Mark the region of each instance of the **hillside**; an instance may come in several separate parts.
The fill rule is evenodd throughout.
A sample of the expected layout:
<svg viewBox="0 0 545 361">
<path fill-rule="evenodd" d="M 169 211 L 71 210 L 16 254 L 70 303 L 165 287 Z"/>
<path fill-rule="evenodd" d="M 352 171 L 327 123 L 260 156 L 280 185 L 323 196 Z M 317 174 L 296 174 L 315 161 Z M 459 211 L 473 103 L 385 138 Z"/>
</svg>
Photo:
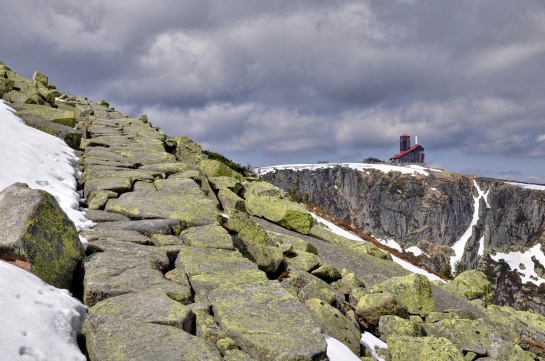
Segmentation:
<svg viewBox="0 0 545 361">
<path fill-rule="evenodd" d="M 42 74 L 31 80 L 22 77 L 0 64 L 0 88 L 3 97 L 26 123 L 56 136 L 71 146 L 79 158 L 77 186 L 86 218 L 96 224 L 76 227 L 51 194 L 18 184 L 9 185 L 0 193 L 1 225 L 15 230 L 0 238 L 0 258 L 23 267 L 59 289 L 69 289 L 89 308 L 83 327 L 74 322 L 73 339 L 78 332 L 82 352 L 91 360 L 331 360 L 370 359 L 399 360 L 536 360 L 545 355 L 545 317 L 492 304 L 492 286 L 482 272 L 468 271 L 446 284 L 430 274 L 400 261 L 389 252 L 310 213 L 305 207 L 291 200 L 285 192 L 267 182 L 235 172 L 224 163 L 207 158 L 199 145 L 185 136 L 170 137 L 154 127 L 146 117 L 130 118 L 116 111 L 105 101 L 96 102 L 57 91 Z M 18 325 L 8 325 L 4 338 L 14 329 L 18 341 L 27 336 L 16 332 Z M 46 349 L 33 348 L 34 354 L 46 359 Z M 19 356 L 30 355 L 29 348 L 19 348 Z M 7 275 L 0 273 L 1 282 L 9 282 Z M 85 251 L 77 238 L 85 238 Z"/>
</svg>

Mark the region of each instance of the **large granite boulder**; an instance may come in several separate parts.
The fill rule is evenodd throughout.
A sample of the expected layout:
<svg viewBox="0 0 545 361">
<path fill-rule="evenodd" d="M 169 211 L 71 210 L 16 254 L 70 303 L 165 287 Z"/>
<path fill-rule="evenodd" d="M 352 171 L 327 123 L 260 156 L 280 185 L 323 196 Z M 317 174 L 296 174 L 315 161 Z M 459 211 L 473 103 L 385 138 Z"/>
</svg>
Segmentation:
<svg viewBox="0 0 545 361">
<path fill-rule="evenodd" d="M 207 197 L 203 194 L 197 194 L 193 191 L 189 192 L 175 191 L 153 191 L 151 192 L 135 192 L 125 193 L 116 199 L 110 199 L 107 203 L 105 209 L 107 211 L 122 214 L 132 219 L 168 218 L 177 219 L 181 221 L 184 228 L 218 223 L 218 212 L 215 204 Z"/>
<path fill-rule="evenodd" d="M 378 292 L 390 292 L 395 295 L 397 302 L 401 305 L 406 308 L 409 313 L 422 316 L 426 315 L 434 310 L 434 301 L 429 280 L 424 275 L 416 274 L 409 274 L 411 275 L 397 277 L 393 277 L 382 283 L 373 287 L 373 291 Z"/>
<path fill-rule="evenodd" d="M 101 314 L 90 314 L 84 325 L 83 331 L 86 341 L 86 347 L 91 361 L 123 361 L 127 360 L 138 361 L 160 360 L 165 361 L 192 361 L 196 360 L 209 361 L 222 361 L 222 356 L 216 346 L 179 328 L 157 324 L 112 317 Z"/>
<path fill-rule="evenodd" d="M 425 337 L 395 336 L 389 339 L 388 348 L 392 361 L 424 360 L 429 361 L 464 361 L 464 355 L 456 348 L 452 342 L 445 338 Z"/>
<path fill-rule="evenodd" d="M 264 218 L 270 221 L 278 224 L 284 227 L 302 234 L 308 234 L 314 224 L 314 220 L 308 211 L 298 204 L 285 199 L 281 199 L 269 196 L 248 196 L 245 201 L 247 212 L 253 215 Z"/>
<path fill-rule="evenodd" d="M 311 313 L 298 299 L 287 291 L 278 282 L 270 281 L 260 284 L 246 284 L 233 287 L 217 289 L 210 293 L 209 297 L 213 304 L 214 315 L 218 323 L 228 336 L 235 340 L 238 347 L 251 356 L 259 360 L 280 360 L 284 361 L 307 360 L 327 360 L 326 354 L 327 344 L 322 335 L 319 325 L 314 321 Z"/>
<path fill-rule="evenodd" d="M 209 159 L 205 159 L 201 161 L 199 166 L 202 172 L 208 177 L 232 177 L 237 179 L 242 182 L 243 176 L 239 173 L 233 170 L 228 166 L 220 161 Z"/>
<path fill-rule="evenodd" d="M 476 270 L 469 270 L 460 274 L 453 280 L 444 286 L 443 288 L 460 294 L 469 300 L 482 299 L 486 303 L 490 303 L 492 298 L 492 285 L 488 280 L 486 276 L 483 272 Z"/>
<path fill-rule="evenodd" d="M 84 249 L 78 237 L 77 231 L 73 223 L 60 207 L 52 195 L 44 191 L 31 189 L 26 184 L 16 183 L 0 192 L 0 244 L 0 258 L 14 263 L 28 270 L 46 282 L 56 287 L 69 289 L 73 286 L 74 277 L 80 266 L 84 256 Z"/>
</svg>

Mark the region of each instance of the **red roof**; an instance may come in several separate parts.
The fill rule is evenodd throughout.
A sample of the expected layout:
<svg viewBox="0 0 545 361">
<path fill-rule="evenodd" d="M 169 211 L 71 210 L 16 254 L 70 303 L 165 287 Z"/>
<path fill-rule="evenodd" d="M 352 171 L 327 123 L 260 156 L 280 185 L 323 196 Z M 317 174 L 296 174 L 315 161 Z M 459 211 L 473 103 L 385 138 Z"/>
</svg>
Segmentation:
<svg viewBox="0 0 545 361">
<path fill-rule="evenodd" d="M 415 145 L 406 150 L 399 153 L 395 155 L 391 158 L 389 159 L 397 159 L 411 152 L 419 147 L 422 147 L 418 144 L 415 144 Z"/>
<path fill-rule="evenodd" d="M 410 135 L 405 133 L 401 135 L 401 137 L 405 137 Z"/>
</svg>

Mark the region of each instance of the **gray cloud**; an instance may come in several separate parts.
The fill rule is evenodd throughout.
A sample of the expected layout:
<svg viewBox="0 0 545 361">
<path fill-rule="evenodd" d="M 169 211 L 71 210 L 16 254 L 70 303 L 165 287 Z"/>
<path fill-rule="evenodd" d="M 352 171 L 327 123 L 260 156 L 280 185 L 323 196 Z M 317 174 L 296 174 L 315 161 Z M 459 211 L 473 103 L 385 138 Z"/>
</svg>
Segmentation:
<svg viewBox="0 0 545 361">
<path fill-rule="evenodd" d="M 303 1 L 185 1 L 163 0 L 153 2 L 111 0 L 79 1 L 57 0 L 48 2 L 7 0 L 0 15 L 0 31 L 7 35 L 0 44 L 0 60 L 29 77 L 36 68 L 44 72 L 63 90 L 97 99 L 104 98 L 117 108 L 134 116 L 145 113 L 170 135 L 186 134 L 210 149 L 225 152 L 234 159 L 261 154 L 261 161 L 280 159 L 285 162 L 360 152 L 364 158 L 372 149 L 394 154 L 399 133 L 417 135 L 431 157 L 435 152 L 450 151 L 478 157 L 485 156 L 525 158 L 532 165 L 545 155 L 545 100 L 545 7 L 541 0 L 464 0 L 453 2 L 431 0 Z M 453 158 L 439 161 L 447 168 L 465 168 Z M 500 174 L 503 161 L 485 168 L 487 174 Z M 530 169 L 519 176 L 530 176 Z"/>
</svg>

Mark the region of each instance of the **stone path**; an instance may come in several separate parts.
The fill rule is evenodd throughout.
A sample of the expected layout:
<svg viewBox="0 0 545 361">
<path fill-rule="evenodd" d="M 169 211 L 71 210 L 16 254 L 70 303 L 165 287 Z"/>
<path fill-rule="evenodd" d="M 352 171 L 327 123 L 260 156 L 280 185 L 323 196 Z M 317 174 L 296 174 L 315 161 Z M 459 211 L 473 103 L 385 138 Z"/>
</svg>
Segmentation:
<svg viewBox="0 0 545 361">
<path fill-rule="evenodd" d="M 93 360 L 223 360 L 317 360 L 326 358 L 326 343 L 309 310 L 276 281 L 270 281 L 265 272 L 234 248 L 232 236 L 222 225 L 218 200 L 204 173 L 194 164 L 195 154 L 165 150 L 178 140 L 169 139 L 144 119 L 124 118 L 102 106 L 102 113 L 113 117 L 91 116 L 79 124 L 84 134 L 80 159 L 81 176 L 79 182 L 89 209 L 87 217 L 97 223 L 94 228 L 81 234 L 89 241 L 84 267 L 84 301 L 90 308 L 84 331 L 89 357 Z M 236 177 L 212 177 L 214 189 L 235 194 L 244 188 Z M 227 209 L 234 197 L 223 196 Z M 233 208 L 241 206 L 234 201 Z"/>
</svg>

